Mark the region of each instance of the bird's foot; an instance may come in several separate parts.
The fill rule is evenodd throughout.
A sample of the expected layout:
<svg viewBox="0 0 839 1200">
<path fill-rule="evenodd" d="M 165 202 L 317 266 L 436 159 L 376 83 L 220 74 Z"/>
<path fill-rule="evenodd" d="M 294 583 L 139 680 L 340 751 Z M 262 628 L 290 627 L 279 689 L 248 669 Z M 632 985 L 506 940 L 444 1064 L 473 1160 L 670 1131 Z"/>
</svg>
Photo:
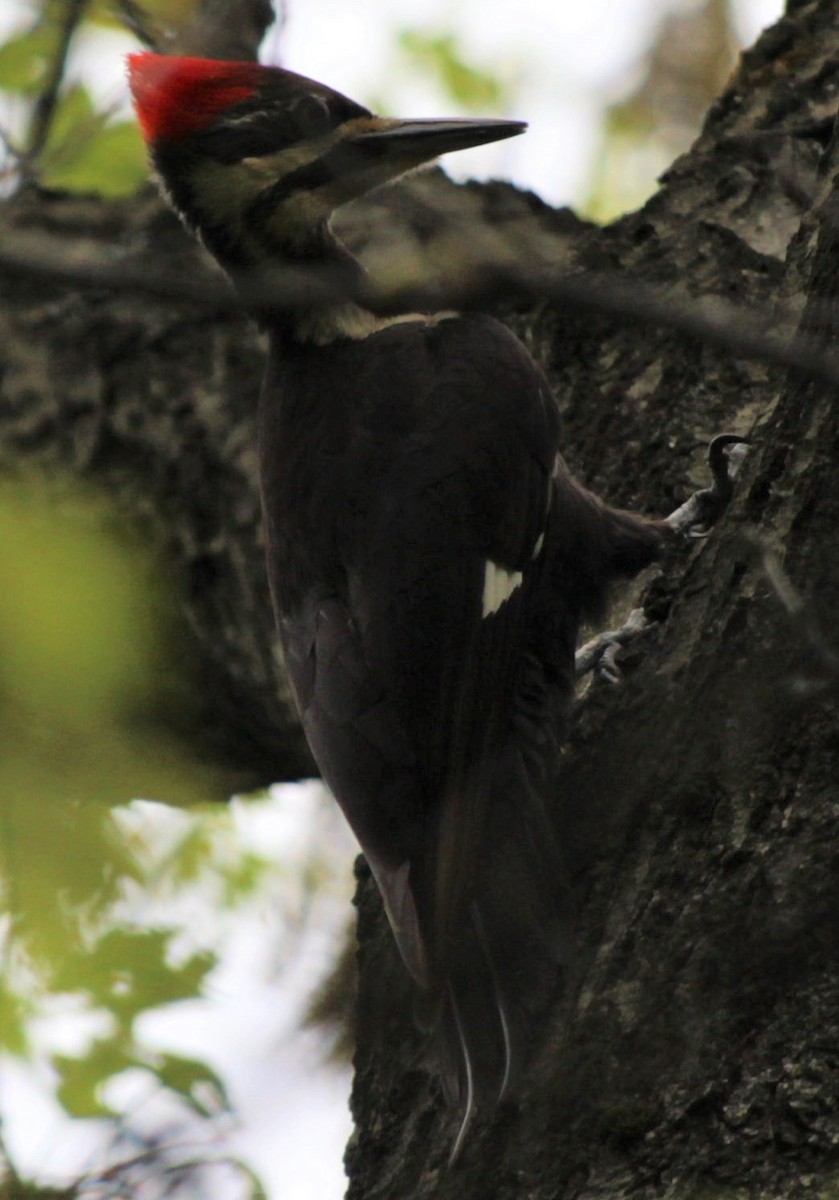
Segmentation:
<svg viewBox="0 0 839 1200">
<path fill-rule="evenodd" d="M 740 435 L 722 434 L 713 438 L 708 447 L 707 459 L 713 480 L 711 487 L 698 490 L 664 520 L 675 535 L 690 539 L 704 538 L 726 509 L 734 493 L 734 482 L 747 452 L 749 439 Z M 617 661 L 618 654 L 652 628 L 655 622 L 649 620 L 642 608 L 635 608 L 620 628 L 602 632 L 585 643 L 575 654 L 575 669 L 578 680 L 590 672 L 611 683 L 618 683 L 622 673 Z"/>
<path fill-rule="evenodd" d="M 618 629 L 605 631 L 586 642 L 575 654 L 575 671 L 578 679 L 590 672 L 594 672 L 610 683 L 618 683 L 621 677 L 621 671 L 616 659 L 618 653 L 651 627 L 653 623 L 648 620 L 642 608 L 636 608 L 631 611 L 625 623 Z"/>
<path fill-rule="evenodd" d="M 714 437 L 708 448 L 707 462 L 714 480 L 711 487 L 698 490 L 684 503 L 666 518 L 666 523 L 675 533 L 691 539 L 705 537 L 727 507 L 733 495 L 734 481 L 747 452 L 749 440 L 743 436 L 731 434 L 722 434 Z"/>
</svg>

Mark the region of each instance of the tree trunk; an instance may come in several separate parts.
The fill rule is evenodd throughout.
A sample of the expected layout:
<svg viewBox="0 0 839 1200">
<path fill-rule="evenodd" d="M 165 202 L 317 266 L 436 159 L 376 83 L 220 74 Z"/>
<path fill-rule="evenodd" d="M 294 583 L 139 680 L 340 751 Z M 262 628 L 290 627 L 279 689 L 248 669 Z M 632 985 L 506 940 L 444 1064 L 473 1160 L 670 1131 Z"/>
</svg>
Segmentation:
<svg viewBox="0 0 839 1200">
<path fill-rule="evenodd" d="M 620 686 L 589 689 L 567 750 L 557 812 L 580 909 L 578 969 L 524 1094 L 477 1121 L 457 1166 L 446 1168 L 453 1131 L 406 1014 L 384 1004 L 381 984 L 401 972 L 371 879 L 359 868 L 361 1016 L 353 1110 L 358 1128 L 347 1158 L 353 1200 L 512 1200 L 829 1195 L 839 1184 L 839 680 L 834 613 L 839 602 L 839 413 L 831 387 L 803 373 L 740 358 L 668 329 L 545 302 L 508 315 L 552 378 L 564 414 L 567 456 L 580 478 L 611 502 L 663 515 L 706 479 L 697 444 L 726 429 L 753 439 L 732 509 L 707 539 L 676 553 L 645 584 L 644 603 L 660 622 Z M 251 782 L 295 774 L 308 766 L 276 658 L 263 565 L 255 473 L 254 412 L 263 350 L 244 319 L 136 295 L 71 294 L 18 273 L 5 277 L 0 310 L 0 463 L 9 470 L 30 462 L 97 480 L 163 538 L 191 647 L 182 669 L 195 702 L 183 730 Z M 346 216 L 347 237 L 363 243 L 383 206 L 406 221 L 425 245 L 437 235 L 422 205 L 433 193 L 470 220 L 479 208 L 496 228 L 528 224 L 550 241 L 554 260 L 622 273 L 690 299 L 716 297 L 757 312 L 768 329 L 782 306 L 814 337 L 833 327 L 838 221 L 839 8 L 834 0 L 790 1 L 788 14 L 746 54 L 691 151 L 676 162 L 647 206 L 606 229 L 592 228 L 499 185 L 456 189 L 436 175 L 384 194 Z M 44 196 L 8 207 L 3 224 L 79 239 L 107 239 L 130 255 L 189 255 L 177 230 L 151 201 L 122 207 Z M 782 560 L 805 606 L 793 600 L 746 530 Z"/>
</svg>

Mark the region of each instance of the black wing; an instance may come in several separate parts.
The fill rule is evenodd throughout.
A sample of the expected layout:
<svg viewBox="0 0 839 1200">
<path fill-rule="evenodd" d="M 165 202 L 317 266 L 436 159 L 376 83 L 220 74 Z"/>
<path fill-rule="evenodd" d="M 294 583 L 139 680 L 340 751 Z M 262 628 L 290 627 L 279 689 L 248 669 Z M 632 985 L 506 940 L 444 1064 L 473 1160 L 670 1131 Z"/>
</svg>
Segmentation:
<svg viewBox="0 0 839 1200">
<path fill-rule="evenodd" d="M 571 693 L 577 614 L 556 591 L 554 544 L 562 522 L 553 475 L 557 459 L 558 423 L 546 380 L 520 345 L 503 327 L 484 318 L 467 318 L 390 335 L 413 339 L 402 385 L 367 379 L 368 397 L 357 413 L 345 451 L 331 460 L 340 575 L 313 570 L 297 601 L 279 607 L 287 661 L 312 752 L 362 844 L 381 889 L 402 955 L 412 975 L 435 996 L 451 1061 L 450 1088 L 470 1110 L 474 1096 L 499 1095 L 526 1056 L 531 1019 L 557 989 L 569 947 L 570 912 L 548 814 L 565 714 Z"/>
</svg>

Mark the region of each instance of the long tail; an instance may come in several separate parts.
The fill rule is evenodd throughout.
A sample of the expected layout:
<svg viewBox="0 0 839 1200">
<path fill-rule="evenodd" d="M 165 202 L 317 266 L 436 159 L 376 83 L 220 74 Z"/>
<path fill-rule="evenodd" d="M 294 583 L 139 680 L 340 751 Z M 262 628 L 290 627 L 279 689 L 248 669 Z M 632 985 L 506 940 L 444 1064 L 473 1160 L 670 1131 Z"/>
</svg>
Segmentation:
<svg viewBox="0 0 839 1200">
<path fill-rule="evenodd" d="M 573 949 L 574 911 L 543 789 L 549 785 L 518 745 L 495 761 L 493 781 L 485 781 L 481 796 L 447 803 L 441 848 L 443 859 L 438 884 L 442 892 L 432 959 L 432 985 L 437 997 L 437 1048 L 446 1096 L 462 1117 L 451 1159 L 458 1156 L 476 1108 L 488 1109 L 515 1090 L 544 1037 L 546 1020 L 567 980 Z M 453 843 L 445 837 L 449 823 L 457 830 Z M 479 804 L 480 820 L 470 818 L 469 808 Z"/>
</svg>

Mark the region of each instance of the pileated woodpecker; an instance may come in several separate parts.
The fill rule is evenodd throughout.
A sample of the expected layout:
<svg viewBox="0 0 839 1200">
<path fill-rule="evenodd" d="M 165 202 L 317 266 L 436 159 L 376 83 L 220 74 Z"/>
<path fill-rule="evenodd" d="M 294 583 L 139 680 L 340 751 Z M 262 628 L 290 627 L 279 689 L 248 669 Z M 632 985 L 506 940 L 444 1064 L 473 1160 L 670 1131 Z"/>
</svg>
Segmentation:
<svg viewBox="0 0 839 1200">
<path fill-rule="evenodd" d="M 567 972 L 573 938 L 573 911 L 552 821 L 561 746 L 574 690 L 575 645 L 580 621 L 600 609 L 609 580 L 634 573 L 656 558 L 672 527 L 607 506 L 573 480 L 561 456 L 559 413 L 546 378 L 520 342 L 497 320 L 473 313 L 380 317 L 347 299 L 273 312 L 262 298 L 258 314 L 270 337 L 270 355 L 261 402 L 260 459 L 270 583 L 287 666 L 308 740 L 317 764 L 356 833 L 377 881 L 405 965 L 433 1011 L 444 1089 L 463 1114 L 459 1142 L 475 1106 L 491 1104 L 514 1085 L 536 1044 L 539 1026 Z M 143 53 L 130 56 L 130 83 L 144 136 L 167 199 L 242 288 L 269 267 L 308 263 L 356 280 L 362 269 L 335 237 L 329 223 L 334 208 L 441 154 L 522 133 L 521 121 L 386 119 L 317 82 L 278 68 Z"/>
</svg>

